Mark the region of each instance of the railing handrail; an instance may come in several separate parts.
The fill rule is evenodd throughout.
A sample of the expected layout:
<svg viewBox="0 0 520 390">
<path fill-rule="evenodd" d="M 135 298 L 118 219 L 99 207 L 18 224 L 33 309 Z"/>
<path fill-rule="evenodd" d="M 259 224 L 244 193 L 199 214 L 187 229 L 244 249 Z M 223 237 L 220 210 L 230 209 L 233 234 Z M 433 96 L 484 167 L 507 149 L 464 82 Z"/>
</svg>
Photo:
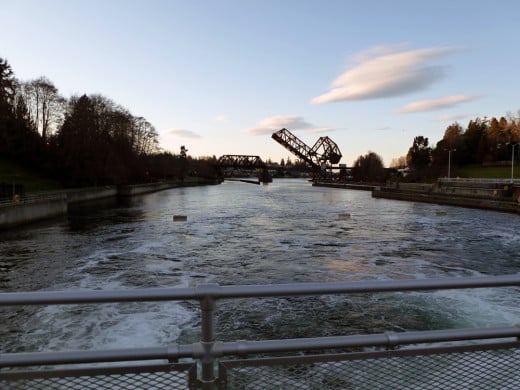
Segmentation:
<svg viewBox="0 0 520 390">
<path fill-rule="evenodd" d="M 64 192 L 44 192 L 40 193 L 28 193 L 20 197 L 19 200 L 9 199 L 0 199 L 0 206 L 15 206 L 27 203 L 31 203 L 52 200 L 66 200 L 67 194 Z"/>
<path fill-rule="evenodd" d="M 415 291 L 497 287 L 520 286 L 520 274 L 508 275 L 469 277 L 452 277 L 448 278 L 371 281 L 339 282 L 319 282 L 263 285 L 245 285 L 223 286 L 216 284 L 204 284 L 194 287 L 140 289 L 109 291 L 45 291 L 0 293 L 0 306 L 17 305 L 43 305 L 93 303 L 134 302 L 157 301 L 190 300 L 202 300 L 209 297 L 213 300 L 235 298 L 250 298 L 288 296 L 317 295 L 382 292 Z"/>
<path fill-rule="evenodd" d="M 308 338 L 249 341 L 216 342 L 212 352 L 213 356 L 240 356 L 270 353 L 279 353 L 300 351 L 353 349 L 367 347 L 380 347 L 393 348 L 406 345 L 474 340 L 492 340 L 520 338 L 520 327 L 516 326 L 506 327 L 484 328 L 477 329 L 473 328 L 393 333 L 386 333 Z M 201 344 L 190 344 L 150 347 L 87 351 L 12 353 L 0 354 L 0 367 L 25 366 L 96 363 L 125 361 L 166 360 L 172 361 L 184 358 L 203 358 L 206 352 Z"/>
<path fill-rule="evenodd" d="M 216 301 L 221 299 L 238 298 L 250 298 L 360 293 L 437 290 L 495 287 L 520 286 L 520 275 L 483 276 L 484 277 L 371 281 L 321 283 L 227 286 L 220 286 L 216 284 L 206 284 L 195 287 L 131 290 L 113 291 L 72 291 L 51 292 L 47 291 L 10 293 L 0 293 L 0 306 L 93 303 L 192 300 L 199 300 L 201 317 L 200 321 L 201 336 L 199 342 L 188 345 L 173 345 L 165 347 L 119 350 L 33 353 L 11 354 L 0 353 L 0 367 L 58 364 L 127 361 L 164 359 L 175 360 L 181 357 L 190 357 L 200 359 L 200 381 L 203 389 L 214 389 L 216 382 L 214 362 L 216 358 L 225 355 L 235 355 L 284 352 L 377 346 L 392 348 L 398 345 L 434 342 L 517 337 L 515 346 L 519 345 L 520 327 L 515 326 L 498 328 L 478 329 L 460 329 L 435 331 L 324 337 L 304 339 L 245 341 L 223 343 L 216 340 L 213 320 Z"/>
<path fill-rule="evenodd" d="M 520 179 L 503 178 L 494 179 L 490 178 L 438 178 L 438 182 L 445 183 L 477 183 L 500 184 L 520 184 Z"/>
</svg>

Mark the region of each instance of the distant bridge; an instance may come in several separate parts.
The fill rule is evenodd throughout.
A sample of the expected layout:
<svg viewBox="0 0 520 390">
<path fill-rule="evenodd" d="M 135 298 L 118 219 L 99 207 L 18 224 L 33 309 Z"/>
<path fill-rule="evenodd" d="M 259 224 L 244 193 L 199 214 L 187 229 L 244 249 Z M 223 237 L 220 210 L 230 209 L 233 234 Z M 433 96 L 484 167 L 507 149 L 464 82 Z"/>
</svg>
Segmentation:
<svg viewBox="0 0 520 390">
<path fill-rule="evenodd" d="M 218 160 L 218 166 L 221 170 L 227 168 L 239 169 L 244 170 L 257 170 L 261 172 L 258 179 L 258 183 L 262 182 L 265 183 L 272 182 L 272 178 L 269 173 L 268 168 L 264 161 L 258 156 L 248 155 L 222 155 Z"/>
<path fill-rule="evenodd" d="M 331 164 L 337 164 L 341 159 L 342 155 L 337 144 L 328 137 L 320 137 L 312 148 L 307 145 L 301 140 L 285 128 L 284 128 L 272 134 L 272 138 L 310 166 L 313 171 L 313 178 L 316 180 L 325 176 L 325 168 Z"/>
</svg>

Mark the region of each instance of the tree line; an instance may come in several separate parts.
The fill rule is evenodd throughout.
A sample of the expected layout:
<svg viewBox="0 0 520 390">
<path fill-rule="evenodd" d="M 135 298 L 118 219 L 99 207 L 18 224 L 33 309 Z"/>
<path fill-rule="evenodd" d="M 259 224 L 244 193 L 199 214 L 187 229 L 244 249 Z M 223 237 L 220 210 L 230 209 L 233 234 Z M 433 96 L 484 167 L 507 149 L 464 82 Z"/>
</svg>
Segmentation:
<svg viewBox="0 0 520 390">
<path fill-rule="evenodd" d="M 0 158 L 15 162 L 56 180 L 66 187 L 100 185 L 124 184 L 178 178 L 188 174 L 210 177 L 214 176 L 214 157 L 193 159 L 186 155 L 177 155 L 163 151 L 159 147 L 157 130 L 143 117 L 132 115 L 128 110 L 102 95 L 83 95 L 64 98 L 53 83 L 45 77 L 27 81 L 17 80 L 7 60 L 0 57 Z"/>
<path fill-rule="evenodd" d="M 453 123 L 446 128 L 443 137 L 435 146 L 431 146 L 428 138 L 423 136 L 416 136 L 407 154 L 391 161 L 390 169 L 385 169 L 382 158 L 377 154 L 370 151 L 365 155 L 358 156 L 352 167 L 353 181 L 376 182 L 382 182 L 396 175 L 395 169 L 408 167 L 410 171 L 407 179 L 412 180 L 434 179 L 439 177 L 446 176 L 449 163 L 452 170 L 465 165 L 477 164 L 481 166 L 510 165 L 512 160 L 513 145 L 517 145 L 513 151 L 520 154 L 520 112 L 517 119 L 512 116 L 497 118 L 477 118 L 470 120 L 465 129 L 458 123 Z M 520 158 L 514 159 L 520 162 Z"/>
<path fill-rule="evenodd" d="M 511 163 L 513 146 L 520 142 L 520 119 L 511 116 L 498 118 L 478 118 L 470 120 L 465 130 L 459 123 L 454 123 L 447 127 L 441 140 L 434 146 L 430 146 L 428 138 L 423 136 L 414 137 L 413 143 L 406 156 L 406 165 L 412 169 L 412 173 L 417 179 L 438 177 L 446 175 L 446 168 L 450 162 L 452 167 L 476 164 L 483 166 L 490 165 L 507 165 Z M 514 150 L 518 152 L 518 147 Z"/>
</svg>

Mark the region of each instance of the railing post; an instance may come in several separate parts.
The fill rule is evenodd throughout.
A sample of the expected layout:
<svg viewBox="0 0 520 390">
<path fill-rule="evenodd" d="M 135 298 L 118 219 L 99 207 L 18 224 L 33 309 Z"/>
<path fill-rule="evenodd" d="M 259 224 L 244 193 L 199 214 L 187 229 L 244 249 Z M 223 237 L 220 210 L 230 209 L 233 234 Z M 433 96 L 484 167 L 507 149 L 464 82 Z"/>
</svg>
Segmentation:
<svg viewBox="0 0 520 390">
<path fill-rule="evenodd" d="M 200 379 L 203 390 L 212 390 L 216 388 L 215 385 L 216 380 L 214 367 L 215 357 L 213 353 L 213 347 L 215 343 L 214 328 L 214 320 L 215 298 L 211 293 L 218 289 L 219 285 L 203 285 L 196 288 L 199 295 L 201 311 L 201 338 L 200 343 L 202 348 L 201 367 L 201 375 Z"/>
</svg>

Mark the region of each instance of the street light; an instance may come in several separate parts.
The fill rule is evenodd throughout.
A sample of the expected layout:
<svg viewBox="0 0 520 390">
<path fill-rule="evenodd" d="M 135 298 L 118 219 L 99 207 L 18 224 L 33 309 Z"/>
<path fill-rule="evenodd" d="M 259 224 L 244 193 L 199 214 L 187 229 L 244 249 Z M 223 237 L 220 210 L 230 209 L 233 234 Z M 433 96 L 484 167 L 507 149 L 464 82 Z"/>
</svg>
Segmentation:
<svg viewBox="0 0 520 390">
<path fill-rule="evenodd" d="M 447 148 L 447 150 L 449 154 L 448 174 L 448 179 L 450 179 L 451 173 L 451 152 L 456 151 L 456 149 L 450 149 L 448 150 Z"/>
<path fill-rule="evenodd" d="M 519 143 L 515 143 L 515 144 L 509 142 L 505 144 L 511 144 L 512 146 L 512 155 L 511 172 L 511 183 L 513 183 L 514 179 L 514 155 L 515 147 L 519 145 Z"/>
</svg>

